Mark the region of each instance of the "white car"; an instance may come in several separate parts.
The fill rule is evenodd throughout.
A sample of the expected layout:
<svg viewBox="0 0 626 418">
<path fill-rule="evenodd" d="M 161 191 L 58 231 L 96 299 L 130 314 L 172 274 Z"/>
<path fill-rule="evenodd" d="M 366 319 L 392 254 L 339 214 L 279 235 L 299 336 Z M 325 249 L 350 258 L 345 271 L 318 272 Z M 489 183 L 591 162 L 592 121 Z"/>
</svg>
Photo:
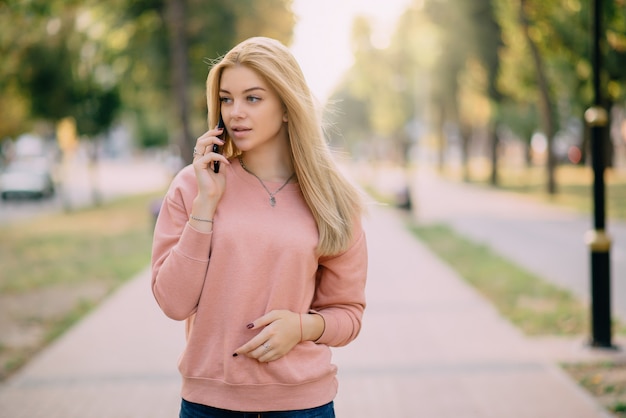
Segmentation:
<svg viewBox="0 0 626 418">
<path fill-rule="evenodd" d="M 54 196 L 55 189 L 52 174 L 48 164 L 45 160 L 35 159 L 13 161 L 0 172 L 0 195 L 4 201 L 12 197 L 33 197 L 38 198 Z"/>
</svg>

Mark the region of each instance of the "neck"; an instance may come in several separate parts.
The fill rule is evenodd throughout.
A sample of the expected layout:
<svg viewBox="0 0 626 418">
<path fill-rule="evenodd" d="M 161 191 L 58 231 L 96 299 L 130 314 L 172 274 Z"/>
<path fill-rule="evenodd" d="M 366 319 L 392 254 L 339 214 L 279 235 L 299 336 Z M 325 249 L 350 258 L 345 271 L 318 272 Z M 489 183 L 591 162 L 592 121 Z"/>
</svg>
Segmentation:
<svg viewBox="0 0 626 418">
<path fill-rule="evenodd" d="M 248 151 L 242 154 L 241 157 L 245 165 L 246 169 L 258 176 L 261 180 L 271 182 L 284 182 L 294 173 L 293 165 L 287 153 L 268 152 L 266 153 Z"/>
</svg>

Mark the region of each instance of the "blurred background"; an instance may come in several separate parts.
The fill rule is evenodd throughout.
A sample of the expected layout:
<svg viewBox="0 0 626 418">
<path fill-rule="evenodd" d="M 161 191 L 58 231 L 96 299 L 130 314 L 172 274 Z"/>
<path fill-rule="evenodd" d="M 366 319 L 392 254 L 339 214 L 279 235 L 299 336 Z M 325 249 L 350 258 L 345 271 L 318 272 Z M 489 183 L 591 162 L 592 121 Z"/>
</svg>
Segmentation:
<svg viewBox="0 0 626 418">
<path fill-rule="evenodd" d="M 450 0 L 310 2 L 281 0 L 237 1 L 115 0 L 111 2 L 29 0 L 0 2 L 2 62 L 0 66 L 0 136 L 3 167 L 17 160 L 45 156 L 50 165 L 61 165 L 79 157 L 95 164 L 104 159 L 118 159 L 147 152 L 160 155 L 174 172 L 190 159 L 192 143 L 206 126 L 205 78 L 211 63 L 236 43 L 252 35 L 272 36 L 292 47 L 324 111 L 330 141 L 359 160 L 391 161 L 406 165 L 418 143 L 439 167 L 456 166 L 465 179 L 487 176 L 492 184 L 498 184 L 500 167 L 525 169 L 537 165 L 546 167 L 545 186 L 549 193 L 556 193 L 555 169 L 561 164 L 582 165 L 589 164 L 589 136 L 582 117 L 593 99 L 590 26 L 590 2 L 580 0 L 524 1 L 485 0 L 466 2 Z M 606 133 L 608 166 L 622 167 L 626 158 L 624 102 L 626 86 L 626 14 L 623 0 L 607 1 L 603 18 L 605 32 L 602 77 L 611 124 Z M 68 180 L 61 169 L 52 169 L 52 184 L 41 183 L 41 195 L 50 196 Z M 12 190 L 2 190 L 2 197 L 10 197 Z"/>
<path fill-rule="evenodd" d="M 118 286 L 149 265 L 152 224 L 159 200 L 173 175 L 191 160 L 194 140 L 206 130 L 205 80 L 211 63 L 245 38 L 260 35 L 276 38 L 292 48 L 319 103 L 329 143 L 349 158 L 343 160 L 376 198 L 407 209 L 415 209 L 412 183 L 415 167 L 431 169 L 446 179 L 524 193 L 586 213 L 591 213 L 591 135 L 583 114 L 594 103 L 591 1 L 578 0 L 129 0 L 0 0 L 0 340 L 1 379 L 12 373 Z M 602 17 L 602 104 L 609 116 L 603 136 L 608 190 L 607 211 L 609 218 L 626 219 L 626 0 L 605 0 Z"/>
</svg>

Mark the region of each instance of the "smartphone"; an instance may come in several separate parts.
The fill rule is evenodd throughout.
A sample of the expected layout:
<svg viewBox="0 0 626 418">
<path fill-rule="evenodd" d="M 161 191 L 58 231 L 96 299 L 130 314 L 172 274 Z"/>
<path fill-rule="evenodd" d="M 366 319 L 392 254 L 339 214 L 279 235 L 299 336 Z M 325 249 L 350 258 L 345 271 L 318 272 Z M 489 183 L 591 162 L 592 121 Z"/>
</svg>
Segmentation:
<svg viewBox="0 0 626 418">
<path fill-rule="evenodd" d="M 223 130 L 222 134 L 217 137 L 221 139 L 222 140 L 224 140 L 226 132 L 225 125 L 221 116 L 220 114 L 218 125 L 217 127 L 219 130 L 219 128 L 223 129 Z M 214 165 L 213 171 L 218 174 L 219 170 L 220 162 L 215 160 Z M 218 153 L 220 153 L 219 147 L 217 144 L 213 144 L 213 152 Z"/>
</svg>

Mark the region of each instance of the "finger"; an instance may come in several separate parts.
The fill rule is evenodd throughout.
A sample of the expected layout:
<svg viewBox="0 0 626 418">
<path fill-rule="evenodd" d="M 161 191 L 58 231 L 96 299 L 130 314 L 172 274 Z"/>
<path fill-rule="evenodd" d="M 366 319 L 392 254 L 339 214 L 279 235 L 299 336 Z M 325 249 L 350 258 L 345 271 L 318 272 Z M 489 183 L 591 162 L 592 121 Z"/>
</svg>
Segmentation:
<svg viewBox="0 0 626 418">
<path fill-rule="evenodd" d="M 271 337 L 271 336 L 266 327 L 280 318 L 280 311 L 274 310 L 258 318 L 245 326 L 250 330 L 264 329 L 260 333 L 239 348 L 235 350 L 234 354 L 243 354 L 251 357 L 258 358 L 258 356 L 254 357 L 254 351 Z"/>
<path fill-rule="evenodd" d="M 276 354 L 274 350 L 270 350 L 272 351 L 263 354 L 257 358 L 257 361 L 261 363 L 269 363 L 269 362 L 277 360 L 282 357 L 282 356 L 277 353 Z"/>
<path fill-rule="evenodd" d="M 235 350 L 234 354 L 240 355 L 239 354 L 245 355 L 249 357 L 257 358 L 262 355 L 266 348 L 266 347 L 261 346 L 268 341 L 267 337 L 264 333 L 260 333 L 246 343 Z"/>
<path fill-rule="evenodd" d="M 196 154 L 203 155 L 208 151 L 212 151 L 212 145 L 215 144 L 220 145 L 224 145 L 224 141 L 217 136 L 221 135 L 223 133 L 223 129 L 213 129 L 205 132 L 204 134 L 197 138 L 195 147 L 194 148 L 194 157 Z"/>
<path fill-rule="evenodd" d="M 209 153 L 202 155 L 195 154 L 193 161 L 194 165 L 205 168 L 210 166 L 212 167 L 214 162 L 219 162 L 228 165 L 232 164 L 227 158 L 222 155 L 218 153 L 209 152 Z"/>
<path fill-rule="evenodd" d="M 231 163 L 227 158 L 222 155 L 218 153 L 212 153 L 213 155 L 213 160 L 211 161 L 223 163 L 228 165 L 232 164 Z"/>
<path fill-rule="evenodd" d="M 251 323 L 247 325 L 248 329 L 252 329 L 252 330 L 261 328 L 266 326 L 279 319 L 279 311 L 273 310 L 260 317 Z"/>
<path fill-rule="evenodd" d="M 200 156 L 206 155 L 210 153 L 210 152 L 214 152 L 215 145 L 219 146 L 223 146 L 225 142 L 215 137 L 211 137 L 207 139 L 202 141 L 199 140 L 196 145 L 193 149 L 193 158 Z"/>
<path fill-rule="evenodd" d="M 217 128 L 210 129 L 203 133 L 197 140 L 201 140 L 212 137 L 216 137 L 222 134 L 224 130 L 223 128 L 219 128 L 215 127 Z"/>
<path fill-rule="evenodd" d="M 283 348 L 279 346 L 274 346 L 271 342 L 267 341 L 266 342 L 256 346 L 251 351 L 246 351 L 243 345 L 241 349 L 235 350 L 234 357 L 241 355 L 263 362 L 266 361 L 273 361 L 280 358 L 288 351 Z"/>
</svg>

